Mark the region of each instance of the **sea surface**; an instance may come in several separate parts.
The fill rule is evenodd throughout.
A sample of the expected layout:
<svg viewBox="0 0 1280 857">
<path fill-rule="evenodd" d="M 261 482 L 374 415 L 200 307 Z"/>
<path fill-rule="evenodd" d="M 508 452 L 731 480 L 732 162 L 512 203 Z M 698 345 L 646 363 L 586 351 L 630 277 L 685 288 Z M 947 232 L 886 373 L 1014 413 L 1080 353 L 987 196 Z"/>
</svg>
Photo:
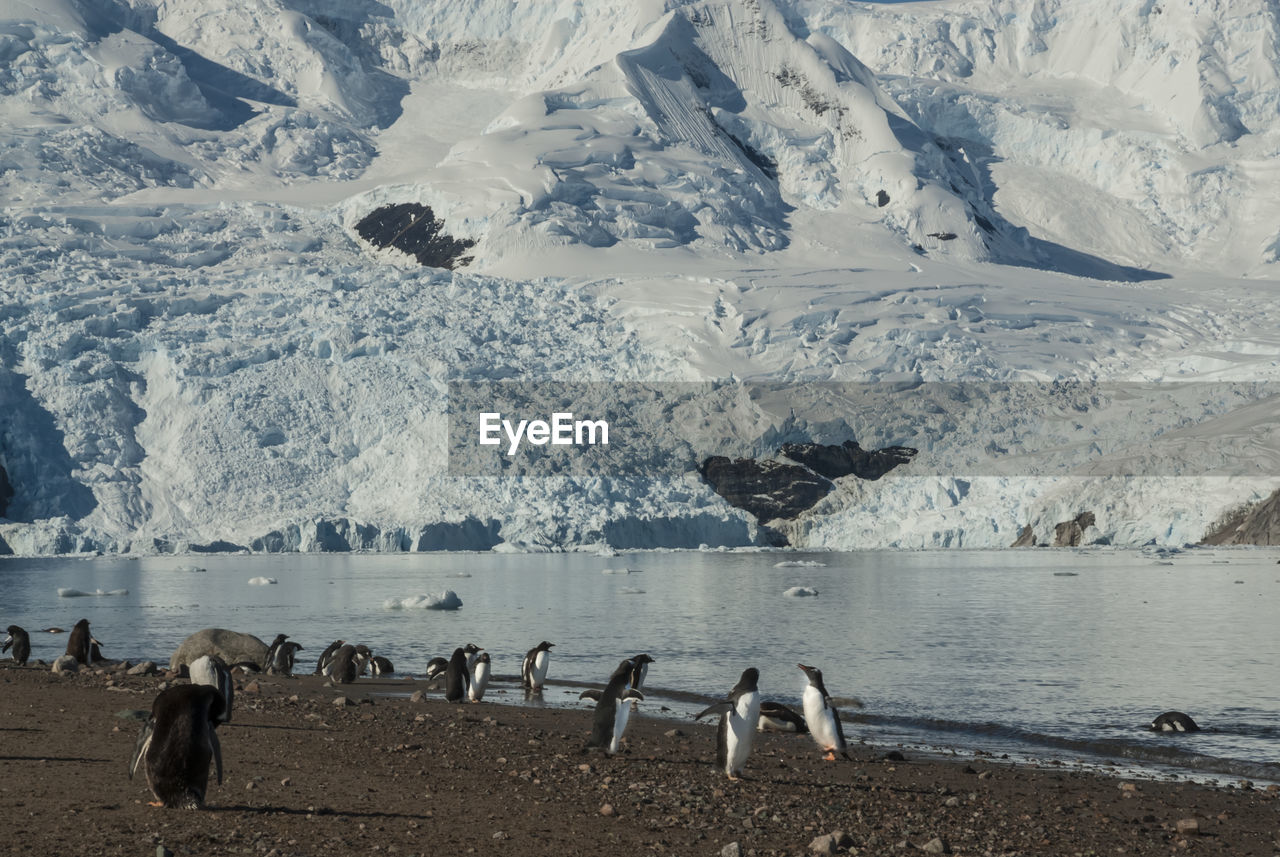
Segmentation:
<svg viewBox="0 0 1280 857">
<path fill-rule="evenodd" d="M 512 704 L 577 706 L 581 688 L 600 685 L 623 657 L 645 652 L 653 655 L 642 713 L 682 720 L 731 688 L 744 668 L 758 667 L 764 696 L 797 706 L 805 683 L 798 662 L 820 666 L 852 739 L 881 747 L 1116 769 L 1118 773 L 1280 783 L 1280 550 L 1047 550 L 829 553 L 757 552 L 671 552 L 604 556 L 584 554 L 457 554 L 193 555 L 138 558 L 6 559 L 0 562 L 0 629 L 14 622 L 31 632 L 34 658 L 52 660 L 65 648 L 66 634 L 37 633 L 87 618 L 107 658 L 165 661 L 185 636 L 203 627 L 221 627 L 253 633 L 267 641 L 282 632 L 303 645 L 298 670 L 309 673 L 323 647 L 336 638 L 363 643 L 392 660 L 400 675 L 421 675 L 429 659 L 472 640 L 491 653 L 496 676 L 518 677 L 522 654 L 543 639 L 554 642 L 548 689 L 527 701 L 514 683 L 497 682 L 489 698 Z M 1153 734 L 1142 727 L 1169 708 L 1188 712 L 1204 729 L 1188 735 Z M 388 602 L 454 590 L 464 606 L 454 611 L 389 607 Z M 59 588 L 115 594 L 62 597 Z M 793 586 L 817 590 L 807 598 L 783 594 Z"/>
</svg>

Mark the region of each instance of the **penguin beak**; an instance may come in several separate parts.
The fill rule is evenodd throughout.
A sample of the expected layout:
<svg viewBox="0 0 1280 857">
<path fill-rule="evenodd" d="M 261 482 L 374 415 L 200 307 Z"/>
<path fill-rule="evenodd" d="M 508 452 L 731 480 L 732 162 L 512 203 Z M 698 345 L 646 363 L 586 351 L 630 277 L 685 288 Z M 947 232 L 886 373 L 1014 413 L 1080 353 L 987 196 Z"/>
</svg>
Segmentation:
<svg viewBox="0 0 1280 857">
<path fill-rule="evenodd" d="M 105 645 L 95 638 L 91 637 L 91 642 L 100 646 Z"/>
</svg>

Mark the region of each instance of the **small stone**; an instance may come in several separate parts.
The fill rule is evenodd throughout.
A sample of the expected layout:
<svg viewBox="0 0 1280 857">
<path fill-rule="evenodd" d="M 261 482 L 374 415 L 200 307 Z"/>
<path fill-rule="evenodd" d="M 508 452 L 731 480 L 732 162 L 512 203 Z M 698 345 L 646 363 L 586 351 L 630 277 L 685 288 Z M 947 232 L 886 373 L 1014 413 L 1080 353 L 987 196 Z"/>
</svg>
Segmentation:
<svg viewBox="0 0 1280 857">
<path fill-rule="evenodd" d="M 984 780 L 989 779 L 993 776 L 991 771 L 983 771 L 978 774 L 978 780 Z"/>
<path fill-rule="evenodd" d="M 173 857 L 173 852 L 162 844 L 156 847 L 156 857 Z"/>
<path fill-rule="evenodd" d="M 578 769 L 580 772 L 587 773 L 591 772 L 592 767 L 589 763 L 583 763 L 578 765 Z"/>
<path fill-rule="evenodd" d="M 612 804 L 608 803 L 604 803 L 598 812 L 603 816 L 608 817 L 612 817 L 616 815 L 616 811 Z"/>
<path fill-rule="evenodd" d="M 413 692 L 409 698 L 411 703 L 421 703 L 425 698 L 425 693 L 420 690 Z"/>
<path fill-rule="evenodd" d="M 348 696 L 343 695 L 335 698 L 332 703 L 333 706 L 338 707 L 346 707 L 356 705 Z"/>
<path fill-rule="evenodd" d="M 813 853 L 821 855 L 833 855 L 837 853 L 838 848 L 833 834 L 824 834 L 813 839 L 808 846 L 808 850 Z"/>
<path fill-rule="evenodd" d="M 251 791 L 257 788 L 256 782 L 250 781 L 246 783 L 245 788 L 246 791 Z"/>
<path fill-rule="evenodd" d="M 255 680 L 246 684 L 243 688 L 241 692 L 250 695 L 259 694 L 261 690 L 259 682 Z"/>
<path fill-rule="evenodd" d="M 723 847 L 720 852 L 721 857 L 742 857 L 741 845 L 736 841 L 728 844 Z"/>
<path fill-rule="evenodd" d="M 509 838 L 508 834 L 503 831 L 497 831 L 493 833 L 492 838 L 495 840 L 504 840 Z"/>
<path fill-rule="evenodd" d="M 1194 835 L 1199 835 L 1200 831 L 1200 827 L 1199 820 L 1195 818 L 1180 819 L 1176 823 L 1176 830 L 1178 834 L 1183 836 Z"/>
<path fill-rule="evenodd" d="M 285 787 L 291 785 L 291 777 L 284 777 L 281 781 L 281 785 Z"/>
<path fill-rule="evenodd" d="M 960 806 L 961 801 L 958 797 L 954 796 L 947 798 L 944 802 L 944 806 L 952 808 Z"/>
<path fill-rule="evenodd" d="M 152 661 L 144 661 L 126 670 L 127 675 L 136 676 L 149 676 L 155 674 L 157 670 L 157 665 Z"/>
<path fill-rule="evenodd" d="M 664 733 L 665 737 L 672 738 L 685 737 L 685 733 L 679 729 L 671 729 Z M 731 845 L 737 845 L 737 843 L 731 843 Z M 727 849 L 730 846 L 726 846 Z"/>
<path fill-rule="evenodd" d="M 1129 782 L 1126 782 L 1119 785 L 1120 790 L 1126 792 L 1133 792 L 1137 791 L 1137 784 Z"/>
<path fill-rule="evenodd" d="M 927 853 L 938 854 L 943 854 L 948 852 L 949 850 L 946 844 L 941 838 L 935 837 L 923 845 L 920 849 Z"/>
<path fill-rule="evenodd" d="M 66 673 L 73 674 L 80 671 L 80 665 L 74 656 L 68 655 L 62 655 L 54 660 L 51 669 L 54 674 L 62 674 Z"/>
</svg>

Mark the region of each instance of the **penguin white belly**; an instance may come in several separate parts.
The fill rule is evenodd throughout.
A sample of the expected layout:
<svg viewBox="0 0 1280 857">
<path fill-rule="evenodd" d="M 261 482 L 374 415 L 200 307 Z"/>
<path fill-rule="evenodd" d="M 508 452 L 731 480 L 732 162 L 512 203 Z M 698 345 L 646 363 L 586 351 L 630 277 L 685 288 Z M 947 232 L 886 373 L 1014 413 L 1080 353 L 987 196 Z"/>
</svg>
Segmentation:
<svg viewBox="0 0 1280 857">
<path fill-rule="evenodd" d="M 482 700 L 490 675 L 490 664 L 487 662 L 479 662 L 476 666 L 469 689 L 469 698 L 473 701 L 478 702 Z"/>
<path fill-rule="evenodd" d="M 758 724 L 761 699 L 758 691 L 741 695 L 734 710 L 727 715 L 728 719 L 726 739 L 726 774 L 731 777 L 736 777 L 741 773 L 751 749 L 754 735 Z"/>
<path fill-rule="evenodd" d="M 188 668 L 190 679 L 193 684 L 218 687 L 218 678 L 211 659 L 206 655 L 196 659 L 189 664 Z"/>
<path fill-rule="evenodd" d="M 539 651 L 535 656 L 531 673 L 531 684 L 534 690 L 542 687 L 545 681 L 547 675 L 549 664 L 549 653 L 546 651 Z"/>
<path fill-rule="evenodd" d="M 804 690 L 803 701 L 804 715 L 814 739 L 824 750 L 839 750 L 841 744 L 832 709 L 826 705 L 821 693 L 816 688 L 809 686 Z"/>
<path fill-rule="evenodd" d="M 618 699 L 614 722 L 614 728 L 608 752 L 609 756 L 616 754 L 620 751 L 620 743 L 624 735 L 632 709 L 631 705 L 628 700 Z"/>
</svg>

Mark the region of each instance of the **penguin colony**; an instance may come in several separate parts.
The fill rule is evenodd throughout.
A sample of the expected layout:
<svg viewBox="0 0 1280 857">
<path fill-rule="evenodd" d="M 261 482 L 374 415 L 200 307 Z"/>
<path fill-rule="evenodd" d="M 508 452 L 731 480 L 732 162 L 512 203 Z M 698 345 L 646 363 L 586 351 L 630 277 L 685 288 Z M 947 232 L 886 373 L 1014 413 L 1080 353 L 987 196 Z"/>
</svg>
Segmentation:
<svg viewBox="0 0 1280 857">
<path fill-rule="evenodd" d="M 292 677 L 297 653 L 304 648 L 279 633 L 270 646 L 262 664 L 243 661 L 230 667 L 217 655 L 203 655 L 186 667 L 192 684 L 171 686 L 155 697 L 149 717 L 140 732 L 127 772 L 132 780 L 141 768 L 159 807 L 198 809 L 204 806 L 211 766 L 222 783 L 222 757 L 216 727 L 231 721 L 234 702 L 233 668 Z M 724 699 L 696 714 L 695 719 L 718 717 L 715 765 L 732 781 L 743 775 L 757 730 L 809 734 L 825 760 L 850 759 L 842 723 L 819 668 L 798 663 L 807 681 L 802 697 L 803 716 L 780 703 L 762 699 L 757 668 L 746 668 Z M 583 748 L 612 756 L 620 753 L 629 719 L 638 702 L 645 699 L 642 688 L 654 658 L 645 653 L 622 659 L 603 688 L 583 691 L 579 698 L 595 702 L 591 732 Z M 427 686 L 444 682 L 447 702 L 482 701 L 492 674 L 491 655 L 473 642 L 456 648 L 450 658 L 432 657 L 426 669 Z M 378 677 L 395 672 L 392 663 L 364 646 L 337 639 L 324 649 L 313 672 L 338 684 L 351 683 L 369 671 Z M 552 643 L 544 640 L 525 654 L 520 679 L 527 696 L 539 695 L 547 680 Z M 65 653 L 84 665 L 104 660 L 84 618 L 73 626 Z M 19 667 L 27 665 L 31 653 L 30 635 L 18 625 L 9 625 L 2 647 Z M 1189 715 L 1170 710 L 1156 717 L 1146 728 L 1159 732 L 1193 732 L 1201 729 Z M 41 629 L 60 634 L 62 629 Z"/>
</svg>

